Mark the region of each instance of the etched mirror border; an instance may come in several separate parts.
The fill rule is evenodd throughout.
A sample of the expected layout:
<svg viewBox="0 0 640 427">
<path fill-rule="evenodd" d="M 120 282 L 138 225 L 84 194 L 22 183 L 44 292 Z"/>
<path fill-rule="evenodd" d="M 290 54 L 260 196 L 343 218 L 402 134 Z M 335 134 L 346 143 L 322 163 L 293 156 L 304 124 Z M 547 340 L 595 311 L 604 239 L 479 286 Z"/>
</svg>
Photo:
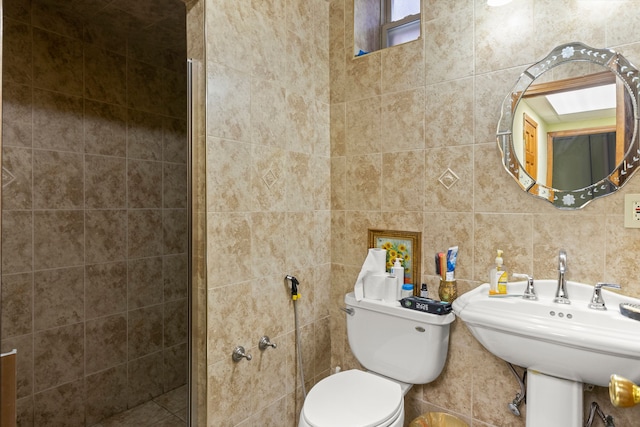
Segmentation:
<svg viewBox="0 0 640 427">
<path fill-rule="evenodd" d="M 501 114 L 497 131 L 497 142 L 501 153 L 503 166 L 525 192 L 548 201 L 560 209 L 580 209 L 597 198 L 613 193 L 629 179 L 640 165 L 640 147 L 638 141 L 638 95 L 640 88 L 640 72 L 620 54 L 610 49 L 596 49 L 578 42 L 573 42 L 556 47 L 547 56 L 524 71 L 511 92 L 505 98 L 501 107 Z M 611 174 L 593 185 L 577 190 L 560 190 L 537 183 L 527 172 L 515 155 L 512 131 L 514 118 L 513 114 L 519 103 L 522 95 L 535 79 L 545 72 L 561 64 L 575 61 L 587 61 L 602 65 L 620 78 L 630 95 L 633 112 L 633 131 L 630 144 L 621 163 L 617 165 Z"/>
</svg>

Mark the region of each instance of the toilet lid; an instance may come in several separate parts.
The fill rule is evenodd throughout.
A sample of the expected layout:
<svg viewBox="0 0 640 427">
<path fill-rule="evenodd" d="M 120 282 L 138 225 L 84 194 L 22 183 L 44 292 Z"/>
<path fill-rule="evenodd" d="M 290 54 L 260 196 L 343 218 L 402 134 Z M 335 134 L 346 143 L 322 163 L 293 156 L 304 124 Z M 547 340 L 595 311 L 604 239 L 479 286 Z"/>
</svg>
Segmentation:
<svg viewBox="0 0 640 427">
<path fill-rule="evenodd" d="M 400 414 L 403 401 L 403 397 L 400 385 L 390 380 L 358 370 L 349 370 L 327 377 L 314 386 L 310 391 L 304 403 L 303 412 L 305 419 L 312 427 L 337 427 L 341 426 L 350 427 L 370 427 L 384 425 Z"/>
</svg>

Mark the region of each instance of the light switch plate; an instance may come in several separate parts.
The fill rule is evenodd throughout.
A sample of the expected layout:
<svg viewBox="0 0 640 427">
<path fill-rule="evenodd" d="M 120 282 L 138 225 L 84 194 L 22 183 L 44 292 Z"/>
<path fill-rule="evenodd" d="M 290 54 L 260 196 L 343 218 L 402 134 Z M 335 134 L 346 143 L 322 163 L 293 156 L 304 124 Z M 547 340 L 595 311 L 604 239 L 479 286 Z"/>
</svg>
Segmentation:
<svg viewBox="0 0 640 427">
<path fill-rule="evenodd" d="M 640 194 L 625 194 L 624 213 L 624 228 L 640 228 Z"/>
</svg>

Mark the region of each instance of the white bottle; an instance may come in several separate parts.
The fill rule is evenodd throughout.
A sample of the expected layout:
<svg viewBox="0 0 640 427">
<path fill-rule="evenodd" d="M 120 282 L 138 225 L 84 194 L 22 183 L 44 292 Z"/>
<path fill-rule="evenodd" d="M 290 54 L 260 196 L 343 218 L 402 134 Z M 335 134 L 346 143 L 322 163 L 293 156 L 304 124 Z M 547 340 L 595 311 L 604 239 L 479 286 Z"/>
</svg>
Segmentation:
<svg viewBox="0 0 640 427">
<path fill-rule="evenodd" d="M 396 299 L 399 300 L 402 298 L 402 287 L 404 284 L 404 269 L 401 263 L 400 258 L 396 258 L 393 266 L 391 269 L 391 273 L 395 276 L 397 281 L 396 290 Z"/>
</svg>

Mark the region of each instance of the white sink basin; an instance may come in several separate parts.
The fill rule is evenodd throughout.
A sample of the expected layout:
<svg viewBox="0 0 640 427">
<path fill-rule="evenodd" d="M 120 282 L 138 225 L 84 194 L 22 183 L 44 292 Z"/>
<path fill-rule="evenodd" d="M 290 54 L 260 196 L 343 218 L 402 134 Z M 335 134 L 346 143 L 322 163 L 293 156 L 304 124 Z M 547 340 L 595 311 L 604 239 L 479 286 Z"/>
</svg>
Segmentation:
<svg viewBox="0 0 640 427">
<path fill-rule="evenodd" d="M 513 296 L 503 297 L 488 297 L 489 284 L 485 284 L 460 296 L 453 302 L 453 311 L 462 320 L 473 335 L 489 352 L 510 363 L 551 376 L 573 381 L 601 386 L 608 386 L 610 376 L 615 373 L 640 382 L 640 322 L 621 315 L 618 307 L 621 302 L 640 304 L 640 300 L 602 289 L 602 295 L 608 309 L 601 311 L 587 308 L 595 287 L 567 280 L 567 291 L 571 304 L 560 304 L 552 302 L 558 285 L 556 280 L 535 280 L 535 289 L 539 299 L 535 301 Z M 526 282 L 518 282 L 507 285 L 509 294 L 523 294 Z"/>
</svg>

